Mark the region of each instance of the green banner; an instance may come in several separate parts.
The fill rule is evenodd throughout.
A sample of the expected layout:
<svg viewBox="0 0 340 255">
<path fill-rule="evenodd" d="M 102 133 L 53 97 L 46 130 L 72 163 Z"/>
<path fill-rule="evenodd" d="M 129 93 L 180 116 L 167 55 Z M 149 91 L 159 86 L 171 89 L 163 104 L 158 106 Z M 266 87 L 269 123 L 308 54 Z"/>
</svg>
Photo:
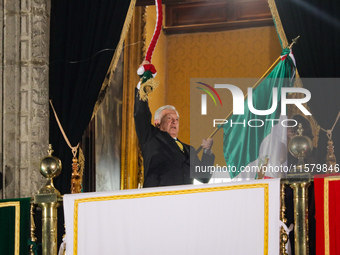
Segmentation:
<svg viewBox="0 0 340 255">
<path fill-rule="evenodd" d="M 22 198 L 18 199 L 12 199 L 0 200 L 0 255 L 29 255 L 30 226 L 30 198 Z"/>
</svg>

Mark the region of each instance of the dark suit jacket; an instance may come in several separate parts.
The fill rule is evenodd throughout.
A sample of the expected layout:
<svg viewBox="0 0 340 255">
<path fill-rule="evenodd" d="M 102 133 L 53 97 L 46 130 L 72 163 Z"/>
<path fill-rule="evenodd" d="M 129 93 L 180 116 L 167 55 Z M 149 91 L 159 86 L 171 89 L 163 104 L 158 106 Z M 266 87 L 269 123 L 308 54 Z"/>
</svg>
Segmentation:
<svg viewBox="0 0 340 255">
<path fill-rule="evenodd" d="M 134 115 L 137 136 L 141 145 L 142 153 L 144 161 L 144 187 L 150 187 L 176 185 L 187 184 L 192 184 L 194 177 L 203 182 L 208 182 L 211 176 L 210 173 L 195 173 L 195 166 L 208 166 L 213 165 L 215 157 L 216 156 L 203 153 L 202 160 L 201 162 L 192 146 L 182 143 L 184 148 L 184 154 L 179 148 L 174 139 L 166 132 L 164 132 L 155 127 L 151 123 L 152 116 L 147 102 L 139 100 L 138 90 L 136 88 Z"/>
</svg>

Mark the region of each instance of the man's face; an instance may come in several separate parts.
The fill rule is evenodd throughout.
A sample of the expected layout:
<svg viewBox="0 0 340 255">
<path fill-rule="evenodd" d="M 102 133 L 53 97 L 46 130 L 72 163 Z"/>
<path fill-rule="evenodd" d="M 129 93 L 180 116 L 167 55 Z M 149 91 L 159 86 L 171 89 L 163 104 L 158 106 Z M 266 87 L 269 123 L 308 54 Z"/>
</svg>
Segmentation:
<svg viewBox="0 0 340 255">
<path fill-rule="evenodd" d="M 175 110 L 171 109 L 164 109 L 161 113 L 161 117 L 160 123 L 159 120 L 155 120 L 155 126 L 159 128 L 162 131 L 168 132 L 169 133 L 171 137 L 175 138 L 178 136 L 179 128 L 179 118 L 177 115 Z"/>
</svg>

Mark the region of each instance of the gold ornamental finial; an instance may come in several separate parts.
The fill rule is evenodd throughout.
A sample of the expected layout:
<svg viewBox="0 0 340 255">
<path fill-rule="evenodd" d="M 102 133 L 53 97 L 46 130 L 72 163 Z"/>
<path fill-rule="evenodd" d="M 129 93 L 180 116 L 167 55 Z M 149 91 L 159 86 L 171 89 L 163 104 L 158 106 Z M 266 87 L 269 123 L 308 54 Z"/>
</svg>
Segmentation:
<svg viewBox="0 0 340 255">
<path fill-rule="evenodd" d="M 299 34 L 296 38 L 292 39 L 292 43 L 287 47 L 290 49 L 292 49 L 293 45 L 297 43 L 299 38 L 300 38 L 300 36 Z"/>
<path fill-rule="evenodd" d="M 53 156 L 52 155 L 54 151 L 52 148 L 52 144 L 49 144 L 48 149 L 47 151 L 49 156 Z"/>
<path fill-rule="evenodd" d="M 302 136 L 304 129 L 303 130 L 302 125 L 303 124 L 299 123 L 297 131 L 298 135 L 297 133 L 298 136 Z"/>
<path fill-rule="evenodd" d="M 71 193 L 73 194 L 77 193 L 81 193 L 82 185 L 82 177 L 79 172 L 79 168 L 78 159 L 75 157 L 73 157 L 72 162 L 72 168 L 71 185 Z"/>
<path fill-rule="evenodd" d="M 56 189 L 55 188 L 53 184 L 53 178 L 57 177 L 61 172 L 62 168 L 62 165 L 60 159 L 52 155 L 54 151 L 51 144 L 49 144 L 48 151 L 47 149 L 48 155 L 42 158 L 40 164 L 40 172 L 46 179 L 47 177 L 47 182 L 45 186 L 44 187 L 40 189 L 39 193 L 47 194 L 51 194 L 55 193 L 59 195 L 60 195 L 60 192 Z"/>
<path fill-rule="evenodd" d="M 301 172 L 304 168 L 304 159 L 310 155 L 312 151 L 313 147 L 313 145 L 312 140 L 308 137 L 303 135 L 304 130 L 301 123 L 299 123 L 297 132 L 298 134 L 291 139 L 288 146 L 289 147 L 289 151 L 292 155 L 298 159 L 297 167 Z"/>
<path fill-rule="evenodd" d="M 53 151 L 51 143 L 49 144 L 47 152 L 48 152 L 48 155 L 42 158 L 40 164 L 40 172 L 47 180 L 46 184 L 42 187 L 34 197 L 34 204 L 37 204 L 42 210 L 42 254 L 57 254 L 57 210 L 62 200 L 60 193 L 53 185 L 53 178 L 57 176 L 61 173 L 62 165 L 60 159 L 52 155 Z"/>
<path fill-rule="evenodd" d="M 329 173 L 334 173 L 336 168 L 336 157 L 334 153 L 334 148 L 333 141 L 330 139 L 329 138 L 327 149 L 326 162 Z"/>
</svg>

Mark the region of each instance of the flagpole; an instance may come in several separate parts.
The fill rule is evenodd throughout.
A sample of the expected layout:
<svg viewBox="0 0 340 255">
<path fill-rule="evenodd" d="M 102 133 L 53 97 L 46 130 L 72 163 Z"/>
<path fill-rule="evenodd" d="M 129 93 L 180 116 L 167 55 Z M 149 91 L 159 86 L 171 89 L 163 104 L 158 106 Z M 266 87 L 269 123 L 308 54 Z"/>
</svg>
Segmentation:
<svg viewBox="0 0 340 255">
<path fill-rule="evenodd" d="M 281 56 L 279 56 L 275 61 L 261 77 L 252 87 L 253 90 L 256 89 L 262 80 L 264 78 L 268 75 L 280 60 L 281 58 Z M 290 50 L 296 42 L 297 44 L 298 38 L 299 40 L 300 35 L 293 39 L 292 38 L 292 42 L 288 47 Z M 217 132 L 219 129 L 220 131 L 220 127 L 217 127 L 210 135 L 207 139 L 209 139 L 213 137 Z M 229 119 L 233 113 L 233 109 L 227 116 L 224 120 L 225 121 Z M 203 149 L 202 144 L 196 151 L 197 154 Z M 244 100 L 246 100 L 248 96 L 248 94 L 247 93 L 244 97 Z"/>
</svg>

